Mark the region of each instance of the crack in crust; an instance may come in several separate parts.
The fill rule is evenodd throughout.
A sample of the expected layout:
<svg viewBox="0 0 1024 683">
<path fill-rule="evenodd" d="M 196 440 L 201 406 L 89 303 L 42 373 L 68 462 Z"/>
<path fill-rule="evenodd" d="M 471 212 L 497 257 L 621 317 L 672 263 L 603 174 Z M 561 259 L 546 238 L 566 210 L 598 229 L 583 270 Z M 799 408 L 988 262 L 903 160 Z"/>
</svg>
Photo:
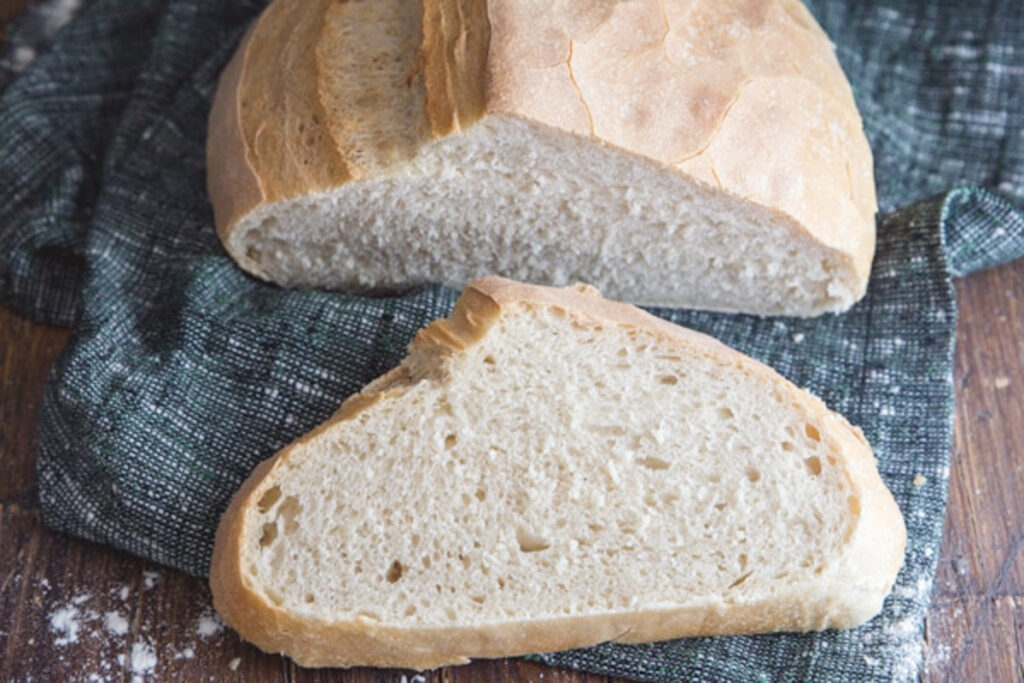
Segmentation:
<svg viewBox="0 0 1024 683">
<path fill-rule="evenodd" d="M 574 76 L 572 63 L 573 53 L 573 40 L 570 39 L 568 45 L 568 55 L 565 62 L 569 73 L 569 78 L 578 95 L 587 117 L 590 135 L 594 136 L 595 132 L 594 121 L 591 110 Z"/>
</svg>

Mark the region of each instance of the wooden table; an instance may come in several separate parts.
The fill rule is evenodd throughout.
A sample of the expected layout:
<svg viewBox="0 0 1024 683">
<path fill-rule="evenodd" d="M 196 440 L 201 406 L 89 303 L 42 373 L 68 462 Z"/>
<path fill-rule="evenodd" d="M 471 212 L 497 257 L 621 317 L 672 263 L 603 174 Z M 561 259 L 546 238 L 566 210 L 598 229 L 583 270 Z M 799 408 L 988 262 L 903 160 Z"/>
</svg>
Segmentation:
<svg viewBox="0 0 1024 683">
<path fill-rule="evenodd" d="M 421 681 L 413 672 L 357 670 L 347 672 L 301 670 L 285 658 L 267 655 L 240 641 L 214 617 L 206 583 L 102 547 L 55 533 L 42 526 L 35 488 L 34 449 L 36 416 L 48 370 L 66 342 L 69 331 L 32 323 L 0 306 L 0 671 L 1 680 L 125 680 L 151 674 L 158 679 L 217 680 Z M 955 371 L 957 391 L 956 435 L 949 510 L 924 647 L 928 676 L 937 681 L 1024 681 L 1024 260 L 968 278 L 957 285 L 961 310 Z M 519 660 L 503 660 L 435 671 L 421 678 L 426 681 L 598 681 L 606 678 L 563 671 Z M 0 0 L 0 26 L 26 4 L 26 0 Z"/>
</svg>

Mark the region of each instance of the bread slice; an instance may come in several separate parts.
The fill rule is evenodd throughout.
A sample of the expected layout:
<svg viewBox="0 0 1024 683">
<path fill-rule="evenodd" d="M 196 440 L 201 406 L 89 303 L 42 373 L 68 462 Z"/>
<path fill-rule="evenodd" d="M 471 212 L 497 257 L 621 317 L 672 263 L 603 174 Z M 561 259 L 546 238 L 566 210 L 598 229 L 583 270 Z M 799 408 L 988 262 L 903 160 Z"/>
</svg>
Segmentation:
<svg viewBox="0 0 1024 683">
<path fill-rule="evenodd" d="M 266 651 L 286 653 L 305 666 L 377 665 L 420 668 L 614 641 L 630 643 L 700 635 L 845 628 L 861 624 L 879 611 L 902 563 L 906 533 L 898 507 L 878 475 L 870 448 L 858 429 L 767 367 L 700 334 L 669 324 L 628 305 L 606 301 L 587 285 L 552 290 L 491 277 L 469 285 L 450 318 L 436 321 L 418 334 L 402 364 L 345 402 L 333 418 L 259 466 L 237 494 L 219 526 L 211 571 L 215 608 L 241 635 Z"/>
<path fill-rule="evenodd" d="M 208 181 L 219 233 L 229 252 L 246 271 L 286 286 L 385 291 L 433 281 L 461 287 L 474 278 L 493 272 L 540 285 L 590 281 L 610 297 L 636 303 L 803 316 L 847 309 L 864 294 L 874 248 L 876 207 L 870 150 L 848 85 L 826 36 L 798 0 L 634 0 L 630 2 L 523 0 L 276 0 L 254 25 L 222 77 L 211 114 L 208 144 Z"/>
</svg>

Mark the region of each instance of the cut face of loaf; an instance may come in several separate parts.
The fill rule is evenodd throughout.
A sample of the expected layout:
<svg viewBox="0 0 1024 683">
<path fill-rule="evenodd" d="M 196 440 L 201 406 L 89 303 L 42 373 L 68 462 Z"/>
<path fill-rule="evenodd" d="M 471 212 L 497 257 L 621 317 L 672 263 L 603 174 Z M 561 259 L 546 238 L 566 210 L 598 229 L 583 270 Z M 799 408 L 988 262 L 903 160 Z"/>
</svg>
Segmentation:
<svg viewBox="0 0 1024 683">
<path fill-rule="evenodd" d="M 688 636 L 854 627 L 878 613 L 902 562 L 906 534 L 900 513 L 877 473 L 870 449 L 858 430 L 771 370 L 701 334 L 676 327 L 631 307 L 603 300 L 592 288 L 547 289 L 491 278 L 470 285 L 451 316 L 420 331 L 404 363 L 347 401 L 331 420 L 258 467 L 232 502 L 219 527 L 210 577 L 216 608 L 241 635 L 266 651 L 287 653 L 302 665 L 432 667 L 470 660 L 586 646 L 605 641 L 640 642 Z"/>
<path fill-rule="evenodd" d="M 846 309 L 864 294 L 873 250 L 875 201 L 870 152 L 847 84 L 825 35 L 798 0 L 652 0 L 552 3 L 547 0 L 276 0 L 255 24 L 222 77 L 211 116 L 208 149 L 209 183 L 219 234 L 230 253 L 246 271 L 287 286 L 386 291 L 434 281 L 459 286 L 488 272 L 548 285 L 584 279 L 614 298 L 647 304 L 803 316 Z"/>
</svg>

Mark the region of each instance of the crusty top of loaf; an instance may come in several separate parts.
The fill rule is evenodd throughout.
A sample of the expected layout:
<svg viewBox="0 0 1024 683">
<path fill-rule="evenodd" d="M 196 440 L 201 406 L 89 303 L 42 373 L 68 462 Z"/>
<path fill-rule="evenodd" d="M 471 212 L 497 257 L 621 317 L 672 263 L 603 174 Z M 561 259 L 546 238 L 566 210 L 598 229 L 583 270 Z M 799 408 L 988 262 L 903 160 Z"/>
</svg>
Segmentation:
<svg viewBox="0 0 1024 683">
<path fill-rule="evenodd" d="M 424 89 L 423 126 L 413 125 L 411 137 L 370 149 L 354 149 L 352 129 L 362 122 L 338 120 L 330 101 L 344 96 L 335 77 L 337 55 L 345 51 L 343 27 L 348 4 L 321 0 L 276 0 L 259 20 L 225 74 L 212 115 L 209 153 L 211 190 L 221 233 L 258 205 L 327 189 L 347 180 L 394 169 L 432 139 L 456 133 L 482 117 L 497 114 L 523 117 L 625 150 L 792 217 L 818 241 L 852 255 L 857 270 L 866 274 L 874 247 L 875 198 L 871 155 L 851 93 L 828 38 L 799 0 L 425 0 L 410 2 L 410 14 L 422 22 L 418 57 L 409 69 L 408 86 Z M 367 117 L 385 117 L 378 103 L 368 102 Z M 241 156 L 247 169 L 234 168 Z"/>
<path fill-rule="evenodd" d="M 483 94 L 460 92 L 450 97 L 471 114 L 476 111 L 515 114 L 610 144 L 689 173 L 707 183 L 793 216 L 822 242 L 869 259 L 872 251 L 876 205 L 871 154 L 853 98 L 830 41 L 799 0 L 636 0 L 631 2 L 522 0 L 425 0 L 425 6 L 447 10 L 448 24 L 461 23 L 462 35 L 491 34 L 486 60 L 471 54 L 456 63 L 466 71 L 483 70 L 484 78 L 446 78 L 444 87 L 427 76 L 427 105 L 450 92 L 452 82 L 487 85 Z M 462 10 L 462 6 L 487 5 L 487 16 Z M 447 132 L 429 106 L 434 132 Z"/>
</svg>

